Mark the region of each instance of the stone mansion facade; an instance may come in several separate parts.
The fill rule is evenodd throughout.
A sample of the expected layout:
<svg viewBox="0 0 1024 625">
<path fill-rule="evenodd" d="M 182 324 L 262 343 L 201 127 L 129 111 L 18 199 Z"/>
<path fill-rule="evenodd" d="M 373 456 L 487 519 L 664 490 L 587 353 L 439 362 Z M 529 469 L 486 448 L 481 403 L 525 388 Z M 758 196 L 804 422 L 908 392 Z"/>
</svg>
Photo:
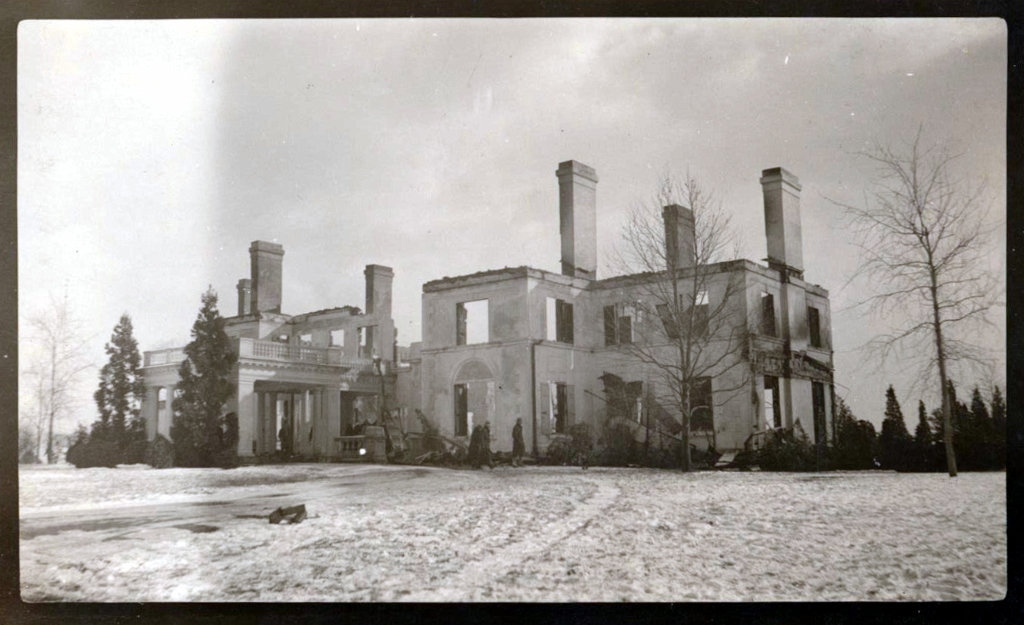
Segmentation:
<svg viewBox="0 0 1024 625">
<path fill-rule="evenodd" d="M 598 279 L 596 246 L 597 172 L 577 161 L 566 161 L 557 168 L 562 260 L 560 273 L 529 267 L 507 268 L 430 281 L 422 286 L 422 341 L 398 348 L 391 313 L 392 269 L 378 265 L 367 265 L 365 310 L 348 306 L 292 316 L 281 313 L 281 246 L 256 240 L 250 249 L 251 277 L 238 282 L 238 314 L 228 319 L 227 328 L 239 357 L 234 377 L 237 393 L 227 409 L 239 414 L 241 457 L 274 452 L 278 427 L 291 423 L 295 454 L 312 457 L 337 457 L 347 426 L 359 418 L 374 420 L 380 415 L 381 389 L 385 389 L 387 408 L 406 430 L 419 430 L 418 410 L 448 437 L 467 439 L 475 423 L 491 422 L 492 450 L 511 451 L 511 428 L 522 417 L 527 451 L 540 454 L 575 423 L 588 423 L 600 432 L 609 421 L 627 424 L 638 438 L 678 435 L 679 411 L 664 399 L 667 386 L 654 365 L 637 356 L 636 342 L 650 340 L 644 329 L 666 321 L 641 312 L 654 284 L 665 283 L 666 271 Z M 707 280 L 701 304 L 728 313 L 730 327 L 714 328 L 707 342 L 717 367 L 700 384 L 702 410 L 691 419 L 691 443 L 724 451 L 747 449 L 767 430 L 800 426 L 813 441 L 830 440 L 834 433 L 831 322 L 828 291 L 804 280 L 800 218 L 800 182 L 791 172 L 778 167 L 761 172 L 768 256 L 766 265 L 744 260 L 726 261 L 704 268 Z M 146 399 L 143 408 L 151 436 L 168 433 L 172 417 L 167 398 L 173 395 L 182 350 L 145 352 Z M 664 208 L 666 248 L 674 255 L 694 244 L 693 213 L 681 206 Z M 677 278 L 682 283 L 692 279 L 694 269 L 683 267 Z M 739 346 L 728 338 L 743 337 Z"/>
</svg>

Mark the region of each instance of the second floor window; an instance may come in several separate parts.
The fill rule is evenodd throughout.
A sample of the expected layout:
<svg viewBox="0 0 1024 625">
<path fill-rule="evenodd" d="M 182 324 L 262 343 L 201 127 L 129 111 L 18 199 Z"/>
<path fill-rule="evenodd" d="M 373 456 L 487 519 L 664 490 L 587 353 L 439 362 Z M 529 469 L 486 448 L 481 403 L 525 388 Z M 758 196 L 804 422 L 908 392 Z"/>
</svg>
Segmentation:
<svg viewBox="0 0 1024 625">
<path fill-rule="evenodd" d="M 761 324 L 760 333 L 767 336 L 776 337 L 778 336 L 776 325 L 774 301 L 774 296 L 766 292 L 762 292 L 761 297 Z"/>
<path fill-rule="evenodd" d="M 547 297 L 546 302 L 546 340 L 572 344 L 574 341 L 573 304 L 563 300 Z"/>
<path fill-rule="evenodd" d="M 630 344 L 636 341 L 636 333 L 639 328 L 640 312 L 633 304 L 618 304 L 604 307 L 605 346 Z"/>
<path fill-rule="evenodd" d="M 818 309 L 814 307 L 808 307 L 807 314 L 810 346 L 821 349 L 822 345 L 820 317 L 820 313 Z"/>
<path fill-rule="evenodd" d="M 456 345 L 468 345 L 489 342 L 488 300 L 476 300 L 456 304 Z"/>
</svg>

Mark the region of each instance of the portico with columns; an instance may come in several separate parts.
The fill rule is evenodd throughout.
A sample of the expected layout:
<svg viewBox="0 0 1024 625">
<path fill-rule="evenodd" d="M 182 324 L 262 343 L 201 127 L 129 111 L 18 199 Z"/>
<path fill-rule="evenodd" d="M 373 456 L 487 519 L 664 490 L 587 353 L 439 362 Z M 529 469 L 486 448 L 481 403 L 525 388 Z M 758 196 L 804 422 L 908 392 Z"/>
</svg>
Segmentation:
<svg viewBox="0 0 1024 625">
<path fill-rule="evenodd" d="M 238 281 L 238 314 L 226 319 L 225 329 L 238 360 L 230 377 L 236 391 L 224 408 L 224 413 L 237 413 L 239 430 L 238 455 L 242 458 L 263 456 L 282 452 L 287 456 L 331 458 L 339 455 L 339 438 L 345 435 L 357 414 L 370 423 L 380 419 L 381 388 L 394 388 L 394 324 L 391 318 L 391 285 L 394 271 L 382 265 L 368 265 L 364 274 L 366 282 L 365 312 L 356 306 L 345 306 L 292 316 L 281 312 L 284 249 L 278 244 L 255 240 L 250 248 L 251 278 Z M 144 352 L 143 374 L 146 388 L 142 409 L 150 441 L 158 435 L 171 439 L 173 397 L 179 381 L 178 370 L 185 357 L 182 347 Z"/>
</svg>

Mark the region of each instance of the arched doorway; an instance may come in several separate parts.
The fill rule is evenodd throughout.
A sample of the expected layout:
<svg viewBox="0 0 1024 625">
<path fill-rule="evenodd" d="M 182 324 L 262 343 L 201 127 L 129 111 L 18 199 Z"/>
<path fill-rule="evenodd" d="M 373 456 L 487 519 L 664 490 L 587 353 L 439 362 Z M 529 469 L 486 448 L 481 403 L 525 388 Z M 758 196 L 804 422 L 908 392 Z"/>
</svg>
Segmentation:
<svg viewBox="0 0 1024 625">
<path fill-rule="evenodd" d="M 453 382 L 453 397 L 454 401 L 453 420 L 453 432 L 455 436 L 468 436 L 475 425 L 483 424 L 486 420 L 492 422 L 492 433 L 498 425 L 493 423 L 495 412 L 495 392 L 496 386 L 493 373 L 486 363 L 477 359 L 469 359 L 457 369 Z"/>
</svg>

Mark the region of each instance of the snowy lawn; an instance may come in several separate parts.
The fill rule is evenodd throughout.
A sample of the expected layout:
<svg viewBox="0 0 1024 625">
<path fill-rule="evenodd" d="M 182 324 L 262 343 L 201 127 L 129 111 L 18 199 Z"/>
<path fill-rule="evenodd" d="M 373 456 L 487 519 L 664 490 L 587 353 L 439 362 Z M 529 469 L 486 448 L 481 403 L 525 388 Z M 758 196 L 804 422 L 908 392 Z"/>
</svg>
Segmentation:
<svg viewBox="0 0 1024 625">
<path fill-rule="evenodd" d="M 794 474 L 701 472 L 687 475 L 658 470 L 548 467 L 467 471 L 395 466 L 311 464 L 249 467 L 229 471 L 190 469 L 155 470 L 140 466 L 79 470 L 68 467 L 23 468 L 19 474 L 21 523 L 21 590 L 25 601 L 777 601 L 808 600 L 991 600 L 1003 598 L 1007 589 L 1005 473 L 963 474 L 953 480 L 942 474 L 848 473 Z M 266 517 L 276 507 L 305 503 L 310 518 L 298 525 L 270 525 Z"/>
</svg>

